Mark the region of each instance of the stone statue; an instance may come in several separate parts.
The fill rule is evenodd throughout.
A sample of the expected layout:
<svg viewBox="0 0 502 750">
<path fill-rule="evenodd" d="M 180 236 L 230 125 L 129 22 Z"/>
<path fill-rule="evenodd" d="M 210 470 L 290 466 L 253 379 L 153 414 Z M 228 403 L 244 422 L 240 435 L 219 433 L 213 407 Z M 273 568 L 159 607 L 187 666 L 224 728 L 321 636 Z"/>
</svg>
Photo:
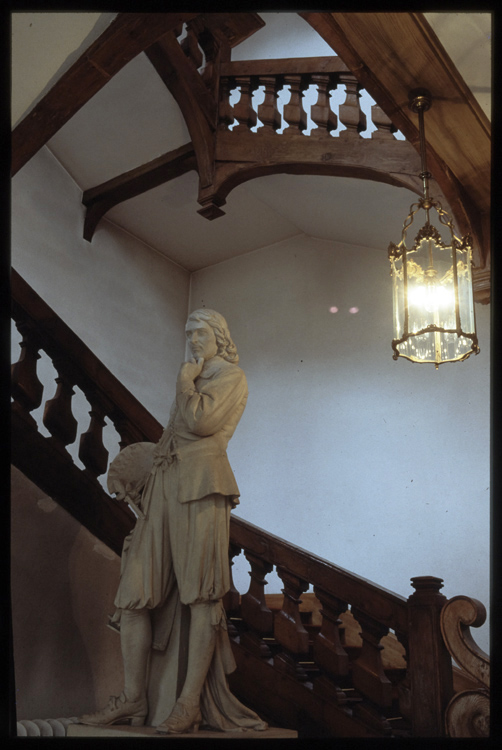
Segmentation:
<svg viewBox="0 0 502 750">
<path fill-rule="evenodd" d="M 138 517 L 135 527 L 123 544 L 120 582 L 115 600 L 116 612 L 110 625 L 119 629 L 124 667 L 124 687 L 120 696 L 112 696 L 105 709 L 80 717 L 80 723 L 101 726 L 124 723 L 140 726 L 146 723 L 165 733 L 184 733 L 198 730 L 199 723 L 223 732 L 243 729 L 264 730 L 268 727 L 255 713 L 243 705 L 230 693 L 225 675 L 235 669 L 222 601 L 231 584 L 228 555 L 230 511 L 238 503 L 239 491 L 225 451 L 243 412 L 248 394 L 245 375 L 238 365 L 238 354 L 223 316 L 213 310 L 201 309 L 190 314 L 185 329 L 192 358 L 182 364 L 177 377 L 176 394 L 168 425 L 157 445 L 142 443 L 126 447 L 112 464 L 108 478 L 110 489 L 134 507 Z"/>
</svg>

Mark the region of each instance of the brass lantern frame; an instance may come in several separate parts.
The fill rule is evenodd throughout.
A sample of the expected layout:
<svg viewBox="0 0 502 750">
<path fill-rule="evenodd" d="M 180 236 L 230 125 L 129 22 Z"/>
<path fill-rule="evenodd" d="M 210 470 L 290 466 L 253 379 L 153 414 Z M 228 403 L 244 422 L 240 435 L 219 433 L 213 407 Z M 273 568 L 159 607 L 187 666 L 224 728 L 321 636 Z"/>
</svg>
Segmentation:
<svg viewBox="0 0 502 750">
<path fill-rule="evenodd" d="M 401 357 L 417 363 L 434 363 L 437 370 L 440 364 L 466 360 L 473 352 L 478 355 L 479 349 L 476 327 L 472 285 L 472 240 L 470 234 L 460 237 L 455 235 L 452 219 L 439 201 L 429 197 L 429 179 L 432 175 L 427 171 L 425 141 L 424 112 L 430 108 L 432 99 L 429 90 L 417 89 L 409 93 L 409 107 L 419 118 L 421 169 L 420 177 L 423 183 L 423 197 L 411 206 L 403 225 L 401 240 L 397 245 L 391 242 L 388 251 L 393 281 L 394 305 L 394 322 L 396 334 L 401 333 L 392 342 L 394 361 Z M 435 284 L 438 271 L 433 262 L 432 242 L 438 250 L 450 251 L 451 266 L 440 281 L 453 283 L 455 311 L 454 315 L 455 327 L 441 325 L 436 314 L 434 322 L 417 329 L 410 330 L 409 282 L 411 277 L 421 275 L 421 280 Z M 434 334 L 434 357 L 424 358 L 398 350 L 401 345 L 416 339 L 427 334 Z M 462 327 L 461 306 L 459 295 L 459 273 L 465 278 L 464 290 L 469 289 L 469 317 L 473 330 L 464 331 Z M 443 358 L 441 343 L 441 335 L 445 341 L 447 334 L 455 334 L 462 345 L 462 352 L 457 345 L 458 356 Z M 409 249 L 406 245 L 407 234 L 419 210 L 425 211 L 426 217 L 425 223 L 415 236 L 413 244 Z M 413 255 L 418 254 L 421 244 L 425 241 L 428 245 L 429 268 L 424 269 L 413 260 Z M 437 228 L 430 221 L 432 209 L 436 212 L 440 224 L 449 229 L 449 241 L 445 242 Z M 402 282 L 402 325 L 399 320 L 399 286 Z M 400 261 L 401 269 L 395 265 Z"/>
</svg>

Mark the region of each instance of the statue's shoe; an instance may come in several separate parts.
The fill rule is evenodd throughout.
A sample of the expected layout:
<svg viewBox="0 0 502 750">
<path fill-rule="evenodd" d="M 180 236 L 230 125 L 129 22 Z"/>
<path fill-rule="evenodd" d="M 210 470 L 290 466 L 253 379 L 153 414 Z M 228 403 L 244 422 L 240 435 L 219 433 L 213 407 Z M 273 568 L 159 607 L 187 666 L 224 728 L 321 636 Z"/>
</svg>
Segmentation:
<svg viewBox="0 0 502 750">
<path fill-rule="evenodd" d="M 129 724 L 132 726 L 140 726 L 144 725 L 148 709 L 146 698 L 135 701 L 128 701 L 123 693 L 119 696 L 111 696 L 107 706 L 101 710 L 90 714 L 85 714 L 78 718 L 78 723 L 96 726 L 109 726 L 115 724 Z"/>
<path fill-rule="evenodd" d="M 183 703 L 178 701 L 175 705 L 169 717 L 161 724 L 156 727 L 157 732 L 177 734 L 197 732 L 202 719 L 199 703 L 193 704 Z"/>
</svg>

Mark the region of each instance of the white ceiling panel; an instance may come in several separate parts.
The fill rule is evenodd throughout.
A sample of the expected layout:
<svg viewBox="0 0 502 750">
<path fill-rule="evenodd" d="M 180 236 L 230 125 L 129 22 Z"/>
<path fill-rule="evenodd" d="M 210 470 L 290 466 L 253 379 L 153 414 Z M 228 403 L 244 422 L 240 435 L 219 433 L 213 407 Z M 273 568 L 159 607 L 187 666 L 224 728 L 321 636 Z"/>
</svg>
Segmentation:
<svg viewBox="0 0 502 750">
<path fill-rule="evenodd" d="M 355 245 L 387 249 L 390 241 L 399 242 L 401 235 L 402 226 L 412 203 L 418 201 L 418 196 L 407 189 L 372 181 L 343 177 L 304 175 L 272 175 L 247 182 L 246 187 L 250 193 L 258 196 L 282 217 L 296 224 L 299 230 L 308 235 L 323 239 L 331 239 Z"/>
<path fill-rule="evenodd" d="M 108 212 L 107 217 L 158 250 L 169 258 L 190 271 L 197 270 L 301 233 L 293 218 L 283 217 L 258 196 L 249 192 L 242 186 L 231 192 L 224 207 L 225 215 L 211 222 L 197 213 L 198 178 L 195 172 L 191 172 L 172 181 L 117 206 Z"/>
<path fill-rule="evenodd" d="M 190 142 L 190 136 L 178 105 L 144 53 L 132 60 L 74 115 L 48 143 L 50 149 L 83 190 L 88 189 L 145 163 L 171 150 Z"/>
</svg>

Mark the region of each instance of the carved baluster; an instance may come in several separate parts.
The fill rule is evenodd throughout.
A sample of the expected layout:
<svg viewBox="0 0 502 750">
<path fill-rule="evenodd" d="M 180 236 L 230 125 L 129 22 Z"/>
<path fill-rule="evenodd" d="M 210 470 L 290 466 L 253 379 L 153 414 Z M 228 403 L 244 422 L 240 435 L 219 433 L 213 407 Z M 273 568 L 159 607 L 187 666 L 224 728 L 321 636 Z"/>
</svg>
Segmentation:
<svg viewBox="0 0 502 750">
<path fill-rule="evenodd" d="M 388 633 L 388 627 L 362 612 L 352 608 L 352 613 L 362 628 L 361 634 L 362 642 L 361 653 L 357 660 L 353 663 L 352 668 L 353 685 L 362 693 L 379 706 L 389 706 L 392 702 L 392 684 L 385 675 L 381 655 L 383 647 L 380 643 L 381 639 Z"/>
<path fill-rule="evenodd" d="M 287 75 L 284 79 L 284 83 L 290 86 L 290 102 L 284 106 L 283 116 L 284 120 L 288 123 L 288 127 L 284 128 L 283 135 L 300 134 L 307 126 L 307 115 L 303 107 L 302 101 L 304 94 L 301 86 L 302 82 L 300 75 Z"/>
<path fill-rule="evenodd" d="M 259 85 L 265 85 L 265 94 L 264 101 L 258 107 L 258 117 L 264 125 L 257 130 L 264 133 L 274 133 L 281 125 L 281 116 L 277 104 L 279 84 L 279 79 L 274 76 L 259 76 Z"/>
<path fill-rule="evenodd" d="M 331 699 L 339 705 L 347 704 L 347 696 L 332 679 L 347 675 L 349 671 L 349 656 L 343 647 L 344 635 L 344 629 L 339 627 L 342 623 L 338 616 L 347 610 L 347 603 L 329 594 L 318 587 L 314 587 L 314 591 L 322 606 L 322 624 L 319 633 L 314 637 L 313 646 L 313 657 L 316 664 L 321 670 L 321 675 L 314 680 L 313 688 L 315 692 Z"/>
<path fill-rule="evenodd" d="M 119 445 L 121 450 L 131 444 L 142 441 L 143 439 L 137 432 L 127 418 L 122 413 L 113 412 L 109 414 L 109 416 L 113 423 L 116 430 L 120 437 Z"/>
<path fill-rule="evenodd" d="M 379 139 L 394 140 L 393 133 L 397 132 L 397 128 L 383 110 L 377 105 L 373 105 L 371 109 L 371 118 L 374 125 L 378 129 L 372 132 L 371 137 L 375 139 Z"/>
<path fill-rule="evenodd" d="M 340 75 L 340 82 L 346 85 L 346 98 L 344 103 L 339 106 L 339 118 L 341 123 L 347 128 L 340 133 L 340 137 L 358 137 L 360 132 L 366 129 L 366 115 L 361 111 L 360 102 L 359 85 L 357 80 L 353 75 L 344 73 Z"/>
<path fill-rule="evenodd" d="M 408 638 L 407 634 L 396 631 L 396 636 L 399 642 L 404 647 L 406 654 L 405 658 L 407 666 L 406 672 L 403 678 L 397 685 L 398 701 L 399 709 L 403 718 L 411 721 L 412 714 L 411 697 L 411 690 L 409 666 L 408 659 L 409 649 Z"/>
<path fill-rule="evenodd" d="M 274 627 L 274 636 L 278 643 L 285 647 L 286 651 L 277 654 L 274 658 L 274 666 L 280 670 L 303 681 L 307 679 L 306 673 L 298 663 L 298 656 L 309 652 L 309 640 L 308 633 L 302 624 L 299 606 L 301 602 L 300 596 L 308 589 L 309 585 L 308 581 L 301 579 L 283 568 L 277 567 L 276 571 L 284 584 L 283 592 L 284 596 L 282 608 L 275 616 Z"/>
<path fill-rule="evenodd" d="M 241 635 L 241 644 L 254 653 L 267 659 L 271 655 L 268 647 L 261 637 L 273 632 L 273 612 L 266 606 L 265 593 L 265 587 L 267 582 L 264 576 L 272 570 L 273 566 L 261 558 L 249 552 L 244 553 L 251 566 L 250 574 L 251 580 L 248 592 L 241 597 L 241 614 L 245 625 L 251 629 Z"/>
<path fill-rule="evenodd" d="M 336 130 L 338 121 L 336 114 L 331 109 L 330 104 L 329 93 L 331 89 L 330 76 L 326 74 L 312 74 L 312 80 L 317 86 L 318 98 L 316 104 L 312 105 L 311 110 L 311 118 L 317 126 L 311 130 L 310 135 L 317 138 L 327 136 L 332 130 Z"/>
<path fill-rule="evenodd" d="M 233 558 L 241 554 L 241 548 L 231 543 L 229 544 L 229 562 L 230 584 L 229 590 L 223 598 L 223 604 L 227 613 L 232 613 L 238 611 L 241 597 L 239 591 L 236 589 L 233 581 L 232 568 L 234 564 Z"/>
<path fill-rule="evenodd" d="M 239 124 L 235 127 L 233 132 L 247 132 L 257 124 L 257 115 L 252 106 L 252 93 L 258 87 L 252 78 L 248 76 L 242 77 L 240 76 L 235 78 L 236 85 L 240 88 L 241 94 L 239 101 L 234 106 L 234 116 L 238 121 Z"/>
<path fill-rule="evenodd" d="M 216 43 L 214 36 L 207 31 L 202 24 L 202 27 L 198 33 L 199 46 L 205 54 L 205 62 L 204 67 L 201 72 L 201 78 L 209 89 L 216 92 L 218 89 L 218 72 L 219 66 L 216 65 L 216 61 L 219 56 L 220 49 L 220 45 Z"/>
<path fill-rule="evenodd" d="M 71 406 L 71 401 L 74 394 L 72 381 L 64 370 L 64 366 L 62 362 L 55 359 L 53 363 L 59 375 L 56 379 L 57 387 L 55 396 L 46 402 L 43 417 L 43 423 L 51 434 L 55 442 L 59 447 L 63 447 L 74 442 L 76 438 L 78 424 L 72 413 Z"/>
<path fill-rule="evenodd" d="M 180 46 L 185 54 L 193 63 L 197 69 L 203 64 L 203 55 L 198 44 L 198 36 L 192 23 L 188 22 L 187 25 L 187 35 L 182 41 Z"/>
<path fill-rule="evenodd" d="M 222 77 L 220 80 L 220 93 L 219 116 L 219 124 L 218 126 L 220 130 L 228 130 L 230 125 L 233 123 L 235 118 L 234 109 L 230 103 L 230 93 L 235 84 L 232 85 L 230 77 Z"/>
<path fill-rule="evenodd" d="M 440 622 L 441 611 L 447 600 L 440 592 L 443 584 L 442 579 L 429 576 L 411 578 L 412 584 L 416 591 L 408 598 L 409 624 L 409 635 L 408 668 L 411 688 L 412 708 L 412 730 L 414 736 L 445 736 L 444 716 L 447 705 L 453 694 L 453 684 L 451 658 L 442 637 Z"/>
<path fill-rule="evenodd" d="M 11 392 L 15 402 L 12 407 L 35 425 L 36 423 L 29 413 L 40 406 L 44 388 L 37 375 L 37 360 L 41 358 L 38 353 L 40 346 L 36 336 L 26 324 L 18 323 L 17 328 L 24 338 L 20 344 L 21 350 L 20 357 L 17 363 L 13 364 L 11 368 Z"/>
<path fill-rule="evenodd" d="M 265 597 L 265 587 L 267 582 L 264 576 L 268 573 L 272 571 L 273 565 L 249 552 L 245 552 L 245 557 L 249 561 L 251 568 L 249 573 L 251 580 L 248 592 L 242 596 L 241 605 L 241 613 L 247 625 L 263 634 L 272 632 L 273 628 L 273 612 L 267 607 Z"/>
<path fill-rule="evenodd" d="M 307 653 L 309 649 L 308 634 L 302 623 L 299 606 L 301 602 L 300 595 L 308 590 L 309 583 L 283 568 L 277 567 L 277 573 L 284 584 L 283 595 L 284 593 L 283 607 L 276 615 L 274 627 L 274 632 L 276 639 L 290 651 L 294 653 Z"/>
<path fill-rule="evenodd" d="M 81 435 L 79 447 L 79 458 L 92 475 L 96 477 L 105 473 L 108 465 L 108 452 L 103 443 L 103 427 L 105 426 L 104 411 L 96 401 L 90 398 L 91 408 L 90 414 L 91 418 L 89 427 L 87 431 Z"/>
<path fill-rule="evenodd" d="M 354 706 L 354 712 L 368 724 L 375 726 L 379 731 L 387 735 L 391 734 L 392 730 L 390 725 L 382 714 L 382 709 L 391 706 L 393 695 L 392 685 L 385 674 L 381 654 L 383 647 L 380 642 L 384 635 L 388 634 L 388 628 L 366 614 L 352 607 L 352 614 L 362 628 L 361 633 L 362 643 L 360 655 L 352 665 L 352 685 L 367 699 Z"/>
<path fill-rule="evenodd" d="M 315 586 L 314 591 L 322 606 L 322 621 L 321 630 L 314 639 L 313 648 L 313 655 L 315 660 L 323 670 L 334 676 L 348 675 L 349 663 L 348 655 L 342 645 L 339 626 L 343 622 L 339 619 L 339 615 L 347 610 L 347 603 Z"/>
</svg>

